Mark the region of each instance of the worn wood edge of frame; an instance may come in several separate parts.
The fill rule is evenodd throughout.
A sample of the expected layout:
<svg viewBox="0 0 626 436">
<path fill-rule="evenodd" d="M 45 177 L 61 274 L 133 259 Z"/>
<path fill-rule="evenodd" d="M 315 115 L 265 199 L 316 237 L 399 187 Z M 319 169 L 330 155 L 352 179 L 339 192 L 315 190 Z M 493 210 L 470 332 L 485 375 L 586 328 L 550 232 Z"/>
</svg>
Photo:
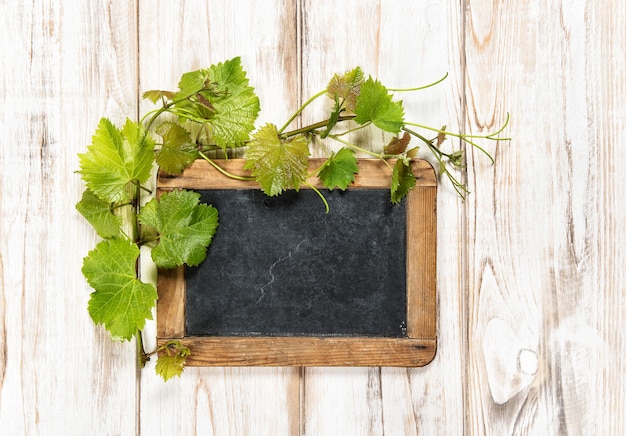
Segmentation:
<svg viewBox="0 0 626 436">
<path fill-rule="evenodd" d="M 436 355 L 436 175 L 431 165 L 426 161 L 419 159 L 412 162 L 412 170 L 417 179 L 416 186 L 407 196 L 407 338 L 337 337 L 185 337 L 185 292 L 184 267 L 171 270 L 158 270 L 157 337 L 159 346 L 175 338 L 193 351 L 187 359 L 187 366 L 381 366 L 414 367 L 427 365 Z M 158 193 L 175 189 L 258 189 L 258 183 L 227 178 L 206 161 L 198 160 L 178 177 L 160 173 L 158 177 Z M 380 159 L 359 159 L 359 173 L 350 188 L 389 188 L 391 168 Z M 219 160 L 220 167 L 233 174 L 245 176 L 251 175 L 242 169 L 244 159 Z M 313 171 L 323 163 L 325 159 L 309 159 L 309 170 Z M 315 177 L 308 181 L 317 188 L 323 188 Z"/>
<path fill-rule="evenodd" d="M 205 160 L 197 160 L 180 175 L 172 176 L 159 171 L 157 186 L 165 190 L 178 188 L 187 189 L 258 189 L 258 184 L 253 181 L 244 181 L 230 178 L 223 175 Z M 359 173 L 355 175 L 355 180 L 350 187 L 355 188 L 389 188 L 392 169 L 380 159 L 358 159 Z M 437 179 L 431 164 L 422 159 L 412 161 L 412 169 L 416 179 L 416 187 L 427 186 L 436 186 Z M 228 172 L 238 176 L 250 177 L 251 173 L 242 169 L 245 159 L 217 159 L 213 161 Z M 309 173 L 320 167 L 326 159 L 312 157 L 309 161 Z M 306 181 L 320 189 L 324 188 L 317 177 L 312 177 Z M 389 160 L 389 164 L 393 166 L 395 160 Z M 304 184 L 303 189 L 308 188 Z"/>
<path fill-rule="evenodd" d="M 406 199 L 407 205 L 407 233 L 407 332 L 408 338 L 436 338 L 436 261 L 437 255 L 436 186 L 429 186 L 411 190 Z"/>
<path fill-rule="evenodd" d="M 191 354 L 186 361 L 186 366 L 364 366 L 415 367 L 424 366 L 432 360 L 436 354 L 437 340 L 433 339 L 382 338 L 360 337 L 190 337 L 179 339 L 183 345 L 191 348 Z M 158 346 L 164 345 L 169 339 L 158 338 Z"/>
<path fill-rule="evenodd" d="M 162 338 L 179 339 L 184 337 L 185 333 L 185 311 L 186 287 L 184 277 L 184 266 L 172 269 L 159 269 L 157 281 L 158 298 L 157 303 L 157 338 Z"/>
</svg>

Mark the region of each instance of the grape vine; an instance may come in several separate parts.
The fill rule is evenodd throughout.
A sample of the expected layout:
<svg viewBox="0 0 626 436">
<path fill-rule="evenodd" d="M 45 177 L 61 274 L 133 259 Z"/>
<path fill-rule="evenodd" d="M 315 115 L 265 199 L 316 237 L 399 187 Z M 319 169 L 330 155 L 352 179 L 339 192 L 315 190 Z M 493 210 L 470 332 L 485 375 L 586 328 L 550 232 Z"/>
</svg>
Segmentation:
<svg viewBox="0 0 626 436">
<path fill-rule="evenodd" d="M 410 145 L 412 139 L 418 140 L 435 159 L 441 175 L 446 175 L 461 198 L 470 192 L 452 172 L 464 166 L 465 157 L 463 148 L 448 154 L 441 149 L 447 137 L 454 137 L 482 152 L 493 162 L 492 157 L 476 140 L 503 141 L 509 138 L 500 137 L 509 120 L 493 134 L 479 136 L 467 135 L 406 121 L 402 101 L 395 100 L 392 92 L 414 91 L 436 85 L 445 78 L 424 87 L 407 90 L 389 89 L 372 77 L 366 78 L 360 68 L 332 76 L 326 89 L 312 96 L 280 127 L 270 123 L 254 129 L 260 105 L 238 57 L 207 68 L 182 74 L 177 91 L 149 90 L 142 96 L 159 106 L 137 122 L 128 119 L 120 128 L 106 118 L 101 119 L 86 152 L 79 154 L 80 172 L 86 188 L 76 207 L 102 239 L 84 259 L 82 271 L 92 290 L 87 309 L 94 323 L 103 325 L 114 340 L 138 340 L 140 366 L 157 353 L 156 371 L 165 381 L 182 373 L 190 350 L 177 341 L 171 341 L 148 354 L 143 349 L 140 332 L 151 317 L 158 296 L 154 285 L 141 281 L 137 268 L 140 246 L 149 244 L 152 259 L 159 268 L 199 265 L 204 259 L 218 226 L 218 212 L 213 206 L 199 203 L 200 194 L 182 189 L 151 200 L 139 209 L 139 200 L 155 164 L 163 171 L 173 175 L 180 174 L 197 159 L 204 159 L 228 177 L 256 181 L 263 192 L 271 197 L 306 184 L 315 191 L 329 209 L 322 193 L 306 181 L 316 175 L 325 188 L 346 190 L 359 172 L 357 152 L 384 161 L 391 168 L 390 202 L 399 203 L 417 183 L 409 163 L 418 156 L 419 147 Z M 323 120 L 301 128 L 287 130 L 295 120 L 314 100 L 329 97 L 332 108 Z M 374 152 L 348 140 L 348 134 L 368 128 L 386 132 L 393 137 Z M 226 156 L 234 148 L 245 149 L 247 177 L 230 174 L 219 165 L 219 154 Z M 325 162 L 310 174 L 308 167 L 311 146 L 316 140 L 336 142 L 341 148 L 330 153 Z"/>
</svg>

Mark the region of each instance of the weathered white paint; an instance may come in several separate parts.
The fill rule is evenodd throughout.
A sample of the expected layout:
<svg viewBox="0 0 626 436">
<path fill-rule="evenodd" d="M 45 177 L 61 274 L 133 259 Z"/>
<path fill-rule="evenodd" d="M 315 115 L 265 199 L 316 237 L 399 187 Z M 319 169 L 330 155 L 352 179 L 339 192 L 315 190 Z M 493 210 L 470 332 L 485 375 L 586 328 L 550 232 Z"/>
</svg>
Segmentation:
<svg viewBox="0 0 626 436">
<path fill-rule="evenodd" d="M 80 178 L 75 172 L 78 162 L 76 154 L 85 150 L 100 116 L 109 116 L 117 122 L 136 112 L 136 14 L 133 2 L 114 4 L 99 2 L 13 1 L 0 4 L 0 39 L 2 58 L 0 73 L 0 124 L 4 137 L 0 150 L 0 379 L 0 433 L 10 435 L 33 434 L 133 434 L 136 430 L 137 384 L 133 345 L 112 343 L 105 332 L 91 323 L 86 313 L 89 288 L 81 276 L 82 257 L 95 245 L 96 235 L 73 208 L 82 191 Z"/>
<path fill-rule="evenodd" d="M 466 36 L 468 129 L 477 134 L 492 128 L 508 109 L 513 115 L 509 131 L 515 142 L 490 148 L 497 156 L 497 165 L 490 168 L 474 153 L 470 156 L 468 172 L 474 192 L 467 204 L 469 346 L 467 352 L 468 432 L 480 434 L 615 434 L 624 432 L 625 365 L 619 359 L 624 342 L 625 292 L 623 250 L 618 250 L 626 221 L 622 180 L 626 166 L 616 155 L 625 127 L 624 109 L 626 98 L 623 76 L 626 52 L 626 37 L 619 25 L 626 17 L 626 5 L 613 2 L 473 2 L 468 2 Z M 537 355 L 537 372 L 523 373 L 512 364 L 522 349 Z"/>
<path fill-rule="evenodd" d="M 431 1 L 214 1 L 67 2 L 47 0 L 35 2 L 9 1 L 0 4 L 1 81 L 0 217 L 0 426 L 2 434 L 250 434 L 294 435 L 465 434 L 620 434 L 626 432 L 626 362 L 620 357 L 625 346 L 626 291 L 625 260 L 626 190 L 622 182 L 626 169 L 619 147 L 626 132 L 626 92 L 623 76 L 626 66 L 626 3 L 608 0 L 559 2 Z M 391 87 L 427 84 L 450 72 L 444 85 L 420 93 L 418 102 L 406 104 L 407 119 L 483 134 L 496 128 L 509 110 L 511 143 L 481 143 L 498 158 L 494 167 L 476 151 L 469 151 L 467 177 L 473 194 L 462 203 L 444 181 L 438 196 L 438 321 L 439 347 L 436 359 L 426 368 L 188 369 L 181 379 L 162 384 L 150 368 L 137 372 L 133 344 L 115 344 L 87 318 L 86 303 L 90 292 L 80 273 L 82 258 L 98 239 L 73 208 L 82 190 L 75 153 L 83 152 L 101 115 L 119 122 L 151 108 L 139 96 L 149 88 L 174 88 L 182 72 L 207 65 L 240 55 L 263 104 L 260 122 L 282 123 L 303 100 L 323 88 L 330 77 L 358 65 Z M 295 123 L 314 121 L 324 102 L 318 102 Z M 365 134 L 360 141 L 377 140 Z"/>
</svg>

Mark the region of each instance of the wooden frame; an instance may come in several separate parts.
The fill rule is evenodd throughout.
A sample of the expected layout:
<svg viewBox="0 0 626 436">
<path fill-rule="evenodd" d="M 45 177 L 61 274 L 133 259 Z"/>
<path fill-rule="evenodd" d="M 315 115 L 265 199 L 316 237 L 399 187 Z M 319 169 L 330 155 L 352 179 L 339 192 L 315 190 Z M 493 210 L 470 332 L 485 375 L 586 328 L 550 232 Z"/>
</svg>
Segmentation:
<svg viewBox="0 0 626 436">
<path fill-rule="evenodd" d="M 315 337 L 189 337 L 185 335 L 185 291 L 184 268 L 158 271 L 157 338 L 159 346 L 173 339 L 179 340 L 193 352 L 187 359 L 188 366 L 390 366 L 409 367 L 424 366 L 434 358 L 436 350 L 436 175 L 429 162 L 417 160 L 411 164 L 418 183 L 403 201 L 407 201 L 407 338 Z M 180 176 L 158 175 L 157 193 L 179 188 L 192 189 L 258 189 L 258 184 L 225 177 L 206 161 L 198 160 Z M 388 188 L 391 175 L 390 167 L 379 159 L 360 159 L 359 164 L 360 171 L 350 189 L 367 188 Z M 242 169 L 243 159 L 220 160 L 221 167 L 234 174 L 249 175 Z M 323 161 L 319 159 L 310 159 L 310 168 L 317 168 Z M 309 183 L 321 188 L 317 179 L 310 179 Z"/>
</svg>

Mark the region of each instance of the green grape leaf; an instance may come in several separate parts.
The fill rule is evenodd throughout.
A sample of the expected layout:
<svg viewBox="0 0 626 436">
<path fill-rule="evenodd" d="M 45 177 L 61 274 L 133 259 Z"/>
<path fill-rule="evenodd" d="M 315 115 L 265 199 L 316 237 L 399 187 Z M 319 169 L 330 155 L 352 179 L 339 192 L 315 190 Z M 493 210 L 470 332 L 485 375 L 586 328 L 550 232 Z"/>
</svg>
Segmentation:
<svg viewBox="0 0 626 436">
<path fill-rule="evenodd" d="M 88 188 L 102 200 L 112 203 L 131 200 L 133 196 L 127 186 L 131 182 L 145 183 L 150 176 L 154 155 L 154 142 L 139 124 L 128 119 L 122 130 L 117 129 L 107 118 L 102 118 L 89 146 L 87 153 L 79 154 L 80 166 L 80 173 Z"/>
<path fill-rule="evenodd" d="M 191 108 L 190 101 L 185 102 L 184 99 L 194 98 L 198 92 L 212 90 L 212 85 L 209 80 L 209 74 L 207 69 L 201 69 L 199 70 L 187 72 L 182 75 L 178 85 L 179 89 L 174 98 L 176 100 L 182 100 L 178 105 L 185 105 L 186 102 Z"/>
<path fill-rule="evenodd" d="M 136 244 L 126 239 L 112 239 L 101 241 L 85 258 L 83 264 L 82 271 L 89 284 L 94 290 L 88 303 L 88 310 L 95 324 L 103 324 L 115 340 L 130 340 L 137 330 L 144 327 L 146 319 L 152 319 L 152 310 L 156 303 L 157 293 L 153 285 L 144 283 L 136 278 L 136 264 L 139 254 L 139 249 Z"/>
<path fill-rule="evenodd" d="M 159 200 L 153 199 L 142 208 L 139 217 L 140 223 L 152 226 L 160 235 L 158 244 L 152 251 L 152 260 L 161 268 L 172 268 L 186 264 L 190 266 L 195 266 L 199 264 L 205 259 L 207 249 L 210 244 L 218 226 L 218 211 L 214 207 L 204 204 L 199 204 L 200 194 L 196 192 L 181 190 L 177 190 L 162 195 Z"/>
<path fill-rule="evenodd" d="M 156 154 L 156 162 L 163 170 L 170 174 L 175 175 L 179 174 L 192 163 L 197 159 L 198 153 L 196 146 L 191 140 L 190 133 L 181 126 L 172 122 L 164 122 L 155 129 L 157 134 L 163 137 L 163 144 L 160 150 Z"/>
<path fill-rule="evenodd" d="M 319 177 L 323 185 L 327 188 L 331 190 L 337 187 L 343 191 L 355 180 L 355 174 L 359 172 L 356 158 L 354 157 L 355 152 L 351 149 L 347 148 L 342 148 L 337 153 L 333 153 L 324 165 L 323 169 L 319 172 Z"/>
<path fill-rule="evenodd" d="M 330 115 L 326 129 L 320 136 L 323 139 L 328 136 L 337 123 L 340 115 L 345 110 L 354 112 L 357 98 L 360 93 L 360 87 L 363 81 L 363 71 L 358 67 L 342 75 L 335 74 L 327 86 L 327 96 L 336 103 Z"/>
<path fill-rule="evenodd" d="M 76 204 L 76 208 L 81 215 L 93 226 L 99 236 L 105 239 L 118 237 L 121 233 L 122 217 L 112 213 L 111 203 L 102 200 L 90 190 L 86 189 L 83 193 L 82 199 Z"/>
<path fill-rule="evenodd" d="M 175 92 L 160 90 L 150 90 L 142 93 L 142 98 L 147 99 L 156 104 L 159 100 L 163 99 L 168 100 L 173 100 L 176 95 Z"/>
<path fill-rule="evenodd" d="M 350 112 L 354 112 L 357 99 L 360 93 L 360 89 L 363 82 L 364 75 L 360 67 L 357 67 L 341 76 L 336 74 L 332 77 L 327 86 L 327 93 L 328 97 L 335 101 L 339 100 L 343 100 L 343 107 Z"/>
<path fill-rule="evenodd" d="M 163 355 L 159 356 L 156 364 L 155 369 L 156 373 L 162 377 L 164 381 L 168 381 L 171 378 L 175 376 L 180 377 L 180 376 L 184 370 L 185 361 L 186 359 L 178 354 L 170 356 L 171 355 Z"/>
<path fill-rule="evenodd" d="M 308 160 L 309 154 L 308 141 L 305 136 L 299 135 L 286 139 L 280 139 L 276 126 L 272 124 L 267 124 L 254 134 L 246 154 L 246 162 L 243 168 L 251 171 L 265 193 L 270 196 L 278 195 L 287 189 L 299 189 L 300 185 L 307 179 Z"/>
<path fill-rule="evenodd" d="M 254 131 L 254 122 L 260 110 L 259 100 L 249 82 L 242 67 L 240 57 L 215 65 L 209 68 L 183 74 L 179 83 L 179 91 L 175 98 L 183 100 L 176 105 L 178 112 L 182 117 L 196 121 L 209 123 L 212 127 L 213 139 L 217 145 L 224 149 L 228 147 L 233 148 L 240 146 L 249 139 L 250 132 Z"/>
<path fill-rule="evenodd" d="M 412 171 L 410 164 L 408 166 L 402 159 L 398 159 L 395 164 L 392 172 L 391 193 L 391 202 L 395 204 L 399 203 L 408 193 L 411 190 L 416 186 L 416 179 Z"/>
<path fill-rule="evenodd" d="M 171 341 L 162 348 L 164 348 L 163 352 L 159 356 L 155 368 L 156 373 L 162 377 L 164 381 L 168 381 L 172 377 L 176 376 L 180 377 L 184 369 L 187 357 L 191 354 L 189 348 L 183 346 L 177 341 Z"/>
<path fill-rule="evenodd" d="M 356 103 L 355 111 L 356 117 L 353 119 L 360 124 L 365 124 L 371 122 L 376 126 L 385 131 L 393 133 L 399 133 L 404 123 L 404 110 L 401 101 L 395 102 L 392 100 L 392 96 L 380 82 L 370 78 L 361 85 L 360 93 Z"/>
</svg>

